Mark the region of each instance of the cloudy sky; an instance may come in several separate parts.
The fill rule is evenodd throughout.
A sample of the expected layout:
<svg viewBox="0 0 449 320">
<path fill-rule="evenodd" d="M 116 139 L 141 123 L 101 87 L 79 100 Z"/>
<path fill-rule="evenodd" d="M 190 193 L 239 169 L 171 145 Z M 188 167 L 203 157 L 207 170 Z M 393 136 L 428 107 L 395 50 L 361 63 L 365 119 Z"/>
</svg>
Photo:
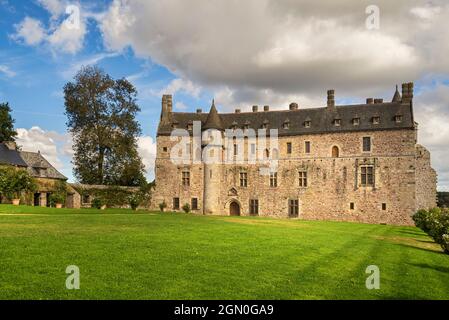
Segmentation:
<svg viewBox="0 0 449 320">
<path fill-rule="evenodd" d="M 326 89 L 335 88 L 337 103 L 359 103 L 370 97 L 391 99 L 395 85 L 415 81 L 415 117 L 419 125 L 419 141 L 432 152 L 432 162 L 439 174 L 439 190 L 449 190 L 449 92 L 449 4 L 447 0 L 378 0 L 315 1 L 297 0 L 128 0 L 94 1 L 34 0 L 24 1 L 0 0 L 0 101 L 10 102 L 19 134 L 19 143 L 26 149 L 39 150 L 67 176 L 72 177 L 70 161 L 72 153 L 70 139 L 66 132 L 62 88 L 82 65 L 97 64 L 114 77 L 126 77 L 138 88 L 141 111 L 138 118 L 144 133 L 139 140 L 139 147 L 150 178 L 154 176 L 155 136 L 162 93 L 173 93 L 176 111 L 192 111 L 199 107 L 208 110 L 212 97 L 223 112 L 238 107 L 245 111 L 255 104 L 284 109 L 292 100 L 305 108 L 325 105 Z"/>
</svg>

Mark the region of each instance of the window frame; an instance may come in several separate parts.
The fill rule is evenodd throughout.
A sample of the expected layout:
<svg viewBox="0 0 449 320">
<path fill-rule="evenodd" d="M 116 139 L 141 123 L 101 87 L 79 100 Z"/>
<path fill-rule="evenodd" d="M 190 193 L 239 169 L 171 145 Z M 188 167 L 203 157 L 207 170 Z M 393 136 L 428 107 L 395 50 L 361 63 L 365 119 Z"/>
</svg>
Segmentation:
<svg viewBox="0 0 449 320">
<path fill-rule="evenodd" d="M 305 149 L 303 150 L 305 150 L 305 154 L 311 154 L 311 141 L 305 141 L 304 144 Z"/>
<path fill-rule="evenodd" d="M 287 148 L 287 154 L 292 154 L 292 144 L 291 142 L 287 142 L 286 144 Z"/>
<path fill-rule="evenodd" d="M 259 214 L 259 203 L 258 199 L 250 199 L 249 202 L 249 212 L 250 216 L 258 216 Z"/>
<path fill-rule="evenodd" d="M 274 173 L 270 173 L 270 177 L 269 178 L 270 182 L 270 186 L 271 188 L 275 188 L 278 187 L 278 179 L 277 172 L 272 172 Z"/>
<path fill-rule="evenodd" d="M 375 176 L 374 165 L 362 165 L 360 168 L 360 185 L 363 187 L 374 187 L 375 183 Z"/>
<path fill-rule="evenodd" d="M 307 170 L 299 170 L 298 173 L 298 186 L 301 188 L 307 188 L 308 186 L 308 177 Z"/>
<path fill-rule="evenodd" d="M 180 198 L 178 197 L 174 197 L 173 200 L 173 210 L 179 210 L 180 208 Z"/>
<path fill-rule="evenodd" d="M 199 210 L 198 205 L 198 198 L 194 197 L 195 198 L 191 198 L 191 209 L 194 210 Z"/>
<path fill-rule="evenodd" d="M 185 187 L 190 187 L 190 178 L 191 180 L 190 174 L 190 170 L 186 169 L 183 169 L 181 175 L 182 173 L 182 186 Z"/>
<path fill-rule="evenodd" d="M 288 214 L 289 218 L 295 218 L 299 217 L 299 200 L 297 199 L 289 199 L 288 202 Z"/>
<path fill-rule="evenodd" d="M 248 173 L 245 171 L 240 171 L 239 173 L 240 187 L 245 187 L 245 189 L 248 185 Z"/>
<path fill-rule="evenodd" d="M 362 137 L 362 152 L 369 153 L 367 152 L 372 152 L 372 137 L 370 136 L 366 136 Z M 367 141 L 370 143 L 368 144 L 369 148 L 367 149 L 364 147 L 366 146 L 365 141 Z M 366 140 L 367 139 L 369 140 Z"/>
</svg>

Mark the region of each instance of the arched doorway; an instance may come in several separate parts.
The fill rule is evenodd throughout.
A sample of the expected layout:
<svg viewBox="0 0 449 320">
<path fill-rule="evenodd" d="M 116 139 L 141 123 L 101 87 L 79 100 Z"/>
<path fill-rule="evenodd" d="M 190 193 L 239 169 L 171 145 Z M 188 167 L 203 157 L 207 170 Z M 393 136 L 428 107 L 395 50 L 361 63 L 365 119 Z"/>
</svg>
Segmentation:
<svg viewBox="0 0 449 320">
<path fill-rule="evenodd" d="M 339 156 L 339 148 L 337 146 L 333 146 L 332 151 L 332 157 L 334 158 L 338 158 Z"/>
<path fill-rule="evenodd" d="M 229 208 L 231 217 L 232 216 L 239 216 L 240 214 L 240 207 L 238 203 L 234 201 L 232 203 L 231 201 Z"/>
</svg>

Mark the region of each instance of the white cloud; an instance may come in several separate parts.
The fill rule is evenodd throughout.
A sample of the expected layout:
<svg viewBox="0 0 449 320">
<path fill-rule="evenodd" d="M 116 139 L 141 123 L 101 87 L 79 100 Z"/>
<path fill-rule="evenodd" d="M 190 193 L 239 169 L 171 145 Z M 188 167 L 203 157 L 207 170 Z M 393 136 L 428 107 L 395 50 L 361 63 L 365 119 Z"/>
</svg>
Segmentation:
<svg viewBox="0 0 449 320">
<path fill-rule="evenodd" d="M 54 131 L 47 131 L 37 126 L 34 126 L 29 129 L 21 128 L 17 128 L 17 144 L 25 151 L 37 152 L 40 151 L 43 156 L 56 168 L 59 170 L 63 169 L 67 169 L 67 164 L 65 164 L 62 158 L 65 157 L 70 156 L 74 153 L 71 149 L 72 141 L 68 134 L 61 134 Z"/>
<path fill-rule="evenodd" d="M 0 65 L 0 73 L 2 73 L 6 75 L 6 76 L 10 78 L 16 76 L 16 72 L 12 71 L 8 66 L 4 65 Z"/>
<path fill-rule="evenodd" d="M 26 45 L 35 46 L 44 43 L 48 45 L 49 49 L 56 53 L 60 52 L 72 54 L 78 53 L 83 47 L 84 40 L 86 33 L 86 26 L 88 17 L 92 17 L 90 13 L 82 8 L 80 4 L 74 5 L 65 1 L 57 0 L 39 0 L 40 5 L 49 12 L 51 16 L 48 28 L 44 28 L 42 22 L 33 18 L 27 17 L 20 23 L 16 27 L 16 32 L 11 38 L 23 41 Z"/>
<path fill-rule="evenodd" d="M 157 92 L 155 92 L 155 95 L 160 96 L 164 94 L 170 94 L 174 95 L 178 92 L 183 92 L 188 94 L 192 96 L 193 97 L 198 98 L 201 92 L 201 87 L 200 87 L 196 85 L 191 81 L 178 78 L 173 80 L 166 86 L 166 87 Z"/>
<path fill-rule="evenodd" d="M 187 105 L 186 105 L 182 102 L 181 101 L 177 101 L 175 104 L 175 110 L 180 111 L 186 111 L 188 109 Z"/>
<path fill-rule="evenodd" d="M 154 171 L 156 155 L 156 143 L 152 137 L 148 136 L 142 136 L 138 138 L 138 152 L 142 159 L 143 164 L 145 165 L 145 169 L 147 173 L 147 176 L 151 181 L 154 177 Z"/>
<path fill-rule="evenodd" d="M 178 0 L 165 1 L 149 0 L 114 0 L 100 20 L 100 25 L 105 43 L 111 50 L 121 50 L 129 46 L 140 56 L 149 57 L 155 62 L 165 66 L 183 81 L 191 81 L 193 86 L 206 90 L 230 90 L 235 97 L 243 97 L 252 91 L 254 100 L 268 90 L 275 95 L 293 95 L 315 100 L 324 95 L 326 89 L 336 88 L 337 98 L 353 96 L 363 97 L 379 95 L 392 88 L 394 84 L 418 79 L 429 72 L 449 72 L 449 34 L 444 32 L 449 18 L 449 7 L 444 0 L 435 0 L 433 5 L 422 6 L 422 0 L 377 1 L 381 11 L 380 30 L 368 30 L 365 26 L 367 4 L 358 0 L 348 0 L 343 3 L 327 0 L 312 3 L 305 0 L 295 0 L 277 1 L 273 0 L 223 1 L 206 2 L 197 0 L 186 1 Z M 250 97 L 246 100 L 235 99 L 236 103 L 249 101 Z M 416 23 L 423 19 L 427 19 L 425 24 Z"/>
<path fill-rule="evenodd" d="M 39 20 L 29 17 L 25 17 L 23 21 L 15 26 L 17 32 L 11 38 L 18 40 L 22 40 L 25 44 L 33 46 L 40 44 L 44 40 L 46 36 L 46 32 L 43 27 L 41 22 Z"/>
<path fill-rule="evenodd" d="M 79 60 L 78 60 L 69 65 L 70 66 L 66 69 L 61 71 L 61 75 L 66 79 L 71 79 L 83 66 L 94 65 L 101 61 L 101 60 L 114 57 L 118 55 L 118 53 L 101 53 Z"/>
<path fill-rule="evenodd" d="M 449 168 L 447 165 L 447 159 L 449 159 L 449 149 L 447 145 L 449 138 L 449 126 L 446 124 L 449 123 L 449 85 L 440 83 L 435 86 L 426 87 L 423 92 L 416 97 L 414 103 L 415 121 L 419 122 L 418 139 L 418 143 L 423 144 L 431 153 L 432 164 L 438 175 L 438 184 L 439 190 L 444 190 L 449 191 Z"/>
</svg>

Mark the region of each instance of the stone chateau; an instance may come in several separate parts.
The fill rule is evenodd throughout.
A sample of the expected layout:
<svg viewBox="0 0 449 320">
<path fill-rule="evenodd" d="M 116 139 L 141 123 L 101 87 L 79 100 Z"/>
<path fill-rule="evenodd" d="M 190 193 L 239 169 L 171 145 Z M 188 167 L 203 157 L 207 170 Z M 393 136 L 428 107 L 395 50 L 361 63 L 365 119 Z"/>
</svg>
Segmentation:
<svg viewBox="0 0 449 320">
<path fill-rule="evenodd" d="M 291 103 L 287 110 L 270 111 L 268 105 L 260 109 L 254 105 L 251 112 L 218 113 L 213 102 L 208 114 L 199 109 L 194 113 L 172 112 L 172 95 L 163 95 L 162 100 L 162 110 L 157 134 L 156 189 L 153 198 L 153 208 L 165 201 L 168 210 L 180 211 L 185 203 L 189 204 L 193 212 L 201 214 L 230 215 L 253 215 L 289 218 L 320 219 L 406 225 L 414 224 L 410 216 L 418 209 L 436 207 L 436 172 L 431 168 L 429 151 L 417 143 L 418 124 L 414 121 L 413 108 L 413 83 L 405 83 L 400 94 L 397 87 L 391 102 L 369 98 L 364 104 L 335 106 L 334 89 L 327 92 L 327 106 L 319 108 L 302 108 L 296 103 Z M 184 129 L 188 140 L 187 147 L 191 155 L 196 155 L 200 160 L 181 164 L 173 162 L 170 156 L 180 139 L 171 137 L 173 129 Z M 261 152 L 268 159 L 277 159 L 277 169 L 262 175 L 260 169 L 268 165 L 261 163 L 238 163 L 226 161 L 235 156 L 241 151 L 245 160 Z M 260 129 L 270 134 L 270 129 L 278 129 L 278 140 L 274 145 L 269 137 L 262 151 L 259 143 Z M 252 129 L 258 134 L 257 139 L 238 141 L 229 134 L 236 131 L 247 131 Z M 235 144 L 215 145 L 205 138 L 206 131 L 231 140 Z M 194 149 L 194 126 L 200 122 L 204 140 Z M 211 163 L 202 160 L 207 144 L 209 153 L 216 152 L 221 161 Z"/>
</svg>

